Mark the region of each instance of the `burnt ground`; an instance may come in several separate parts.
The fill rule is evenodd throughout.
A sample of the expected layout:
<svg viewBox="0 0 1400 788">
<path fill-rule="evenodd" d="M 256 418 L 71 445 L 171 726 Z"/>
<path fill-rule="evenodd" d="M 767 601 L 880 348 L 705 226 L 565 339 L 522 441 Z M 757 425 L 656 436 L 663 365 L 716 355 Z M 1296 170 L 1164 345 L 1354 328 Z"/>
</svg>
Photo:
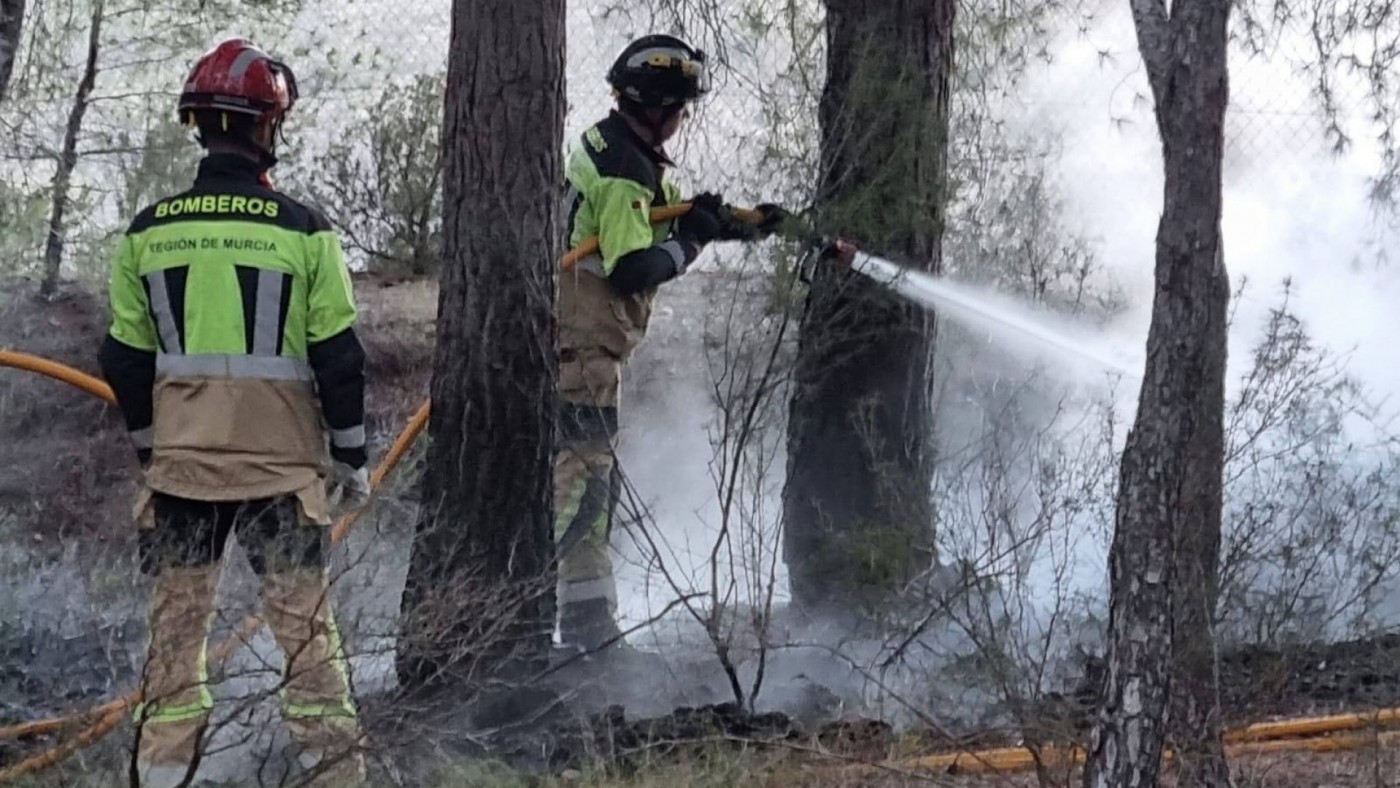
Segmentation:
<svg viewBox="0 0 1400 788">
<path fill-rule="evenodd" d="M 782 711 L 747 708 L 728 699 L 687 705 L 659 715 L 634 714 L 603 692 L 586 698 L 590 687 L 624 684 L 640 674 L 678 672 L 715 680 L 714 673 L 698 664 L 678 667 L 676 659 L 636 654 L 575 664 L 524 690 L 500 690 L 483 693 L 488 700 L 423 709 L 404 717 L 392 714 L 392 728 L 429 736 L 468 719 L 476 739 L 453 746 L 464 754 L 501 758 L 522 769 L 555 771 L 605 766 L 625 775 L 660 760 L 694 758 L 721 742 L 737 750 L 760 744 L 816 750 L 854 760 L 879 761 L 898 753 L 954 752 L 1017 745 L 1028 741 L 1085 743 L 1098 673 L 1088 670 L 1077 691 L 1050 695 L 1022 711 L 1023 729 L 1013 724 L 982 728 L 947 725 L 935 729 L 918 726 L 898 731 L 887 722 L 833 709 L 818 692 Z M 1222 704 L 1227 727 L 1277 718 L 1381 709 L 1400 705 L 1400 637 L 1387 636 L 1369 640 L 1274 649 L 1252 646 L 1222 653 Z"/>
<path fill-rule="evenodd" d="M 0 372 L 0 493 L 0 522 L 27 536 L 35 551 L 50 552 L 70 543 L 88 547 L 122 535 L 110 525 L 119 520 L 133 493 L 136 463 L 115 408 L 69 386 L 29 373 L 7 370 Z M 77 290 L 64 291 L 51 302 L 40 303 L 28 281 L 0 281 L 0 347 L 37 354 L 98 377 L 97 350 L 108 319 L 106 305 L 90 294 Z"/>
<path fill-rule="evenodd" d="M 139 595 L 129 565 L 132 535 L 127 517 L 136 467 L 115 410 L 79 391 L 30 374 L 0 370 L 0 561 L 0 724 L 76 710 L 117 696 L 128 687 L 140 650 Z M 605 760 L 627 766 L 640 753 L 675 752 L 697 738 L 761 739 L 834 748 L 861 757 L 878 757 L 894 746 L 896 736 L 888 724 L 846 715 L 817 682 L 808 693 L 784 697 L 785 710 L 748 713 L 727 701 L 727 687 L 708 653 L 683 657 L 679 668 L 649 661 L 610 665 L 593 662 L 558 671 L 543 688 L 567 699 L 530 725 L 497 727 L 477 718 L 484 733 L 459 739 L 458 746 L 503 756 L 528 767 L 557 769 Z M 1272 717 L 1400 706 L 1400 635 L 1348 643 L 1226 649 L 1222 657 L 1223 703 L 1232 725 Z M 379 456 L 427 393 L 436 289 L 423 283 L 358 280 L 368 360 L 368 420 L 373 456 Z M 46 303 L 35 300 L 33 282 L 0 280 L 0 346 L 35 353 L 96 375 L 96 351 L 107 322 L 106 303 L 75 288 Z M 1097 678 L 1091 668 L 1077 687 L 1072 683 L 1016 716 L 1039 736 L 1061 739 L 1083 733 Z M 647 407 L 676 375 L 675 348 L 696 330 L 692 319 L 660 314 L 657 333 L 636 363 L 667 365 L 633 380 L 634 404 Z M 975 729 L 909 733 L 924 750 L 1011 744 L 1023 737 L 1001 708 L 1000 723 Z M 637 698 L 607 691 L 645 674 L 669 672 L 668 689 L 651 699 L 685 704 L 673 713 L 630 704 Z M 449 714 L 458 727 L 483 711 L 447 704 L 417 722 L 383 714 L 392 727 L 425 733 Z M 402 479 L 386 521 L 411 520 L 411 479 Z M 396 596 L 383 591 L 393 572 L 361 579 L 384 611 L 396 608 Z M 0 766 L 44 742 L 0 743 Z"/>
</svg>

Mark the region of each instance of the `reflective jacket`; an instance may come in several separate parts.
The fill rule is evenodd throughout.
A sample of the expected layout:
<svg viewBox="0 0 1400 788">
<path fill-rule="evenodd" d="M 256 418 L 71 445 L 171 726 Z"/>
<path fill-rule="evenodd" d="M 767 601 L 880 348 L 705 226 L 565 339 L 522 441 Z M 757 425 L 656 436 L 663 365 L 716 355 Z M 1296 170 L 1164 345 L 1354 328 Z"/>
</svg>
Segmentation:
<svg viewBox="0 0 1400 788">
<path fill-rule="evenodd" d="M 358 314 L 339 239 L 323 215 L 261 183 L 262 170 L 250 160 L 234 154 L 212 154 L 201 162 L 192 190 L 156 202 L 136 216 L 120 243 L 109 285 L 113 323 L 102 350 L 102 370 L 115 391 L 139 456 L 148 465 L 139 515 L 151 491 L 208 501 L 247 500 L 295 494 L 310 520 L 327 523 L 323 477 L 327 452 L 354 468 L 365 464 L 363 415 L 363 352 L 353 328 Z"/>
<path fill-rule="evenodd" d="M 605 119 L 584 131 L 569 154 L 566 163 L 567 186 L 563 205 L 570 249 L 595 234 L 600 240 L 599 252 L 582 259 L 571 271 L 561 272 L 558 296 L 560 350 L 602 349 L 615 358 L 626 360 L 647 331 L 657 287 L 649 287 L 634 293 L 620 293 L 608 280 L 617 275 L 620 264 L 641 260 L 681 269 L 679 245 L 669 239 L 674 222 L 650 223 L 650 209 L 680 202 L 680 190 L 666 178 L 665 168 L 675 166 L 664 152 L 647 145 L 615 110 Z"/>
</svg>

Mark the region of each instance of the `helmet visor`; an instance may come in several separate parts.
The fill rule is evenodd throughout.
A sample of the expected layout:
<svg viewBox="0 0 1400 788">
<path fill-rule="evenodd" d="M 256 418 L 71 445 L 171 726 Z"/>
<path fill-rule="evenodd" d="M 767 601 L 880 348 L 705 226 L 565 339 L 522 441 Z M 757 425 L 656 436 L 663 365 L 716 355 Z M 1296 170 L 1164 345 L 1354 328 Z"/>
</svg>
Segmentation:
<svg viewBox="0 0 1400 788">
<path fill-rule="evenodd" d="M 667 82 L 683 86 L 682 91 L 684 95 L 674 97 L 691 100 L 706 94 L 710 88 L 710 77 L 704 53 L 698 50 L 693 52 L 671 46 L 655 46 L 640 50 L 630 56 L 624 65 L 628 69 L 640 73 L 652 68 L 663 74 L 675 75 L 678 71 L 681 79 L 666 78 Z"/>
</svg>

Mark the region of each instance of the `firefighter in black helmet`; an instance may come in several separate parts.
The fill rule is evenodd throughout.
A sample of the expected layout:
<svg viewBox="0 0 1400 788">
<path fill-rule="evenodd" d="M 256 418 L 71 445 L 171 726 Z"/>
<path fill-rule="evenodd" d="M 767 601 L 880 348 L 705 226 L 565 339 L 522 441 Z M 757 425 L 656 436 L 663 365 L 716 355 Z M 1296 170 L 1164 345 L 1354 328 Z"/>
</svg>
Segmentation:
<svg viewBox="0 0 1400 788">
<path fill-rule="evenodd" d="M 652 146 L 659 146 L 668 140 L 679 128 L 680 120 L 689 114 L 687 105 L 706 96 L 710 90 L 710 78 L 705 53 L 672 36 L 653 34 L 635 40 L 622 51 L 609 69 L 607 80 L 612 87 L 621 113 L 650 132 Z"/>
<path fill-rule="evenodd" d="M 689 114 L 689 106 L 709 92 L 710 82 L 705 53 L 669 35 L 647 35 L 625 46 L 607 74 L 618 105 L 607 117 L 583 132 L 567 158 L 565 205 L 570 248 L 596 234 L 600 249 L 562 274 L 558 293 L 560 446 L 555 461 L 556 538 L 560 557 L 558 594 L 561 638 L 566 645 L 592 650 L 621 640 L 616 621 L 616 595 L 607 538 L 619 489 L 613 451 L 618 425 L 618 399 L 623 366 L 646 332 L 658 286 L 684 273 L 707 244 L 716 241 L 757 239 L 772 231 L 773 226 L 754 227 L 732 216 L 719 195 L 705 192 L 691 198 L 692 209 L 678 219 L 653 225 L 648 217 L 651 209 L 683 201 L 678 187 L 667 178 L 666 168 L 674 166 L 664 148 Z M 779 220 L 776 209 L 769 209 L 774 225 Z"/>
</svg>

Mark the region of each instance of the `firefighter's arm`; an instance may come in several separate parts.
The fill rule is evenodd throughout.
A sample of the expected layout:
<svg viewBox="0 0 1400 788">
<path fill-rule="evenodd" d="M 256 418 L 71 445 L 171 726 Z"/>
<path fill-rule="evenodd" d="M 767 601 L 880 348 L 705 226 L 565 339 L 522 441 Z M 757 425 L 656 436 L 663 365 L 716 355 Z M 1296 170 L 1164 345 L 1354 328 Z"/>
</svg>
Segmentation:
<svg viewBox="0 0 1400 788">
<path fill-rule="evenodd" d="M 677 239 L 669 239 L 658 244 L 653 243 L 654 235 L 649 216 L 652 202 L 652 193 L 639 183 L 620 178 L 603 179 L 595 193 L 586 197 L 594 204 L 598 219 L 599 252 L 604 272 L 615 289 L 625 295 L 649 289 L 679 276 L 695 258 L 699 251 Z"/>
<path fill-rule="evenodd" d="M 120 243 L 110 279 L 109 296 L 112 315 L 112 325 L 101 346 L 98 360 L 103 377 L 113 390 L 139 461 L 144 466 L 150 461 L 153 432 L 153 393 L 157 344 L 156 331 L 148 308 L 146 292 L 141 282 L 131 240 L 124 236 Z"/>
<path fill-rule="evenodd" d="M 308 360 L 315 376 L 322 413 L 330 430 L 332 459 L 356 470 L 367 464 L 366 437 L 364 423 L 364 351 L 354 329 L 357 313 L 349 273 L 338 236 L 326 222 L 323 228 L 309 236 Z"/>
</svg>

